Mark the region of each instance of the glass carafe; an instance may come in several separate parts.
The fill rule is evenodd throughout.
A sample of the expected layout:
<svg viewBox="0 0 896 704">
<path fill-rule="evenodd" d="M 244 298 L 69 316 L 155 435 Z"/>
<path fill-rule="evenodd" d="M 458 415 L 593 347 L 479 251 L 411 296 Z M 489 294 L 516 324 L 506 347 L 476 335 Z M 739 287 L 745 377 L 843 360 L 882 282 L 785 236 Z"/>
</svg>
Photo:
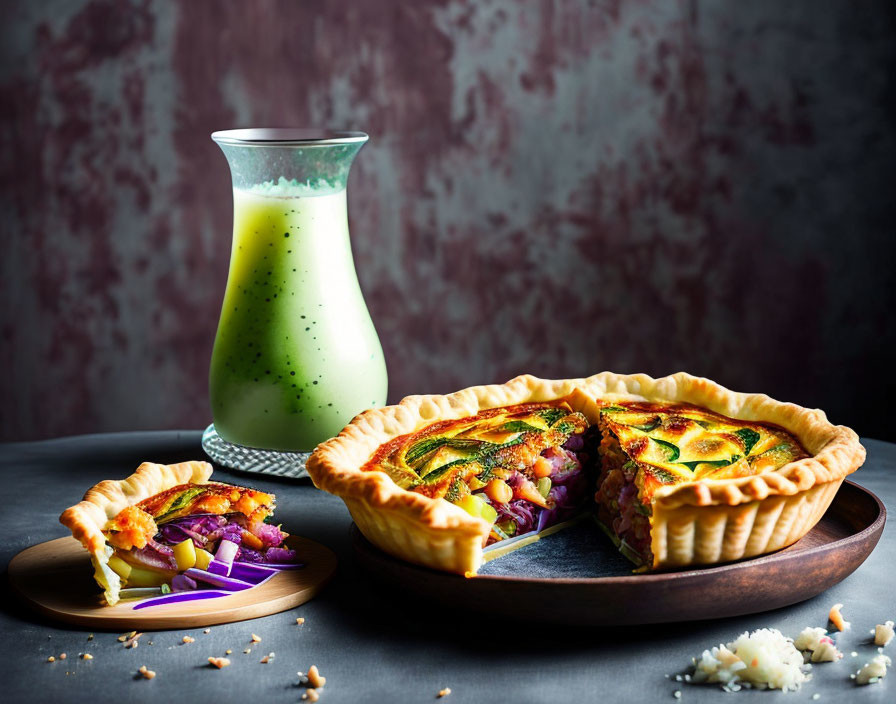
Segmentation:
<svg viewBox="0 0 896 704">
<path fill-rule="evenodd" d="M 359 286 L 352 257 L 347 220 L 346 187 L 350 166 L 368 137 L 365 133 L 288 129 L 245 129 L 216 132 L 211 136 L 226 155 L 233 181 L 234 222 L 230 269 L 210 366 L 210 399 L 214 423 L 203 436 L 203 445 L 213 460 L 233 468 L 302 477 L 305 460 L 318 443 L 337 434 L 359 411 L 386 403 L 387 379 L 383 353 Z"/>
</svg>

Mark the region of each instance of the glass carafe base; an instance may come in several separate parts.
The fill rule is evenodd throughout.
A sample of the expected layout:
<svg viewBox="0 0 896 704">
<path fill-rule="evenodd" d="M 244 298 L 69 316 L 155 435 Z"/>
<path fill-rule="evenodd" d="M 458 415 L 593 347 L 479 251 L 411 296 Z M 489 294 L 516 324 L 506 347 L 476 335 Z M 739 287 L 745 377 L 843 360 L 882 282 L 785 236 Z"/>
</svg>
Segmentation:
<svg viewBox="0 0 896 704">
<path fill-rule="evenodd" d="M 305 464 L 311 453 L 307 452 L 285 452 L 257 449 L 230 443 L 219 436 L 213 424 L 203 432 L 202 443 L 203 449 L 213 462 L 227 468 L 245 472 L 298 479 L 308 477 Z"/>
</svg>

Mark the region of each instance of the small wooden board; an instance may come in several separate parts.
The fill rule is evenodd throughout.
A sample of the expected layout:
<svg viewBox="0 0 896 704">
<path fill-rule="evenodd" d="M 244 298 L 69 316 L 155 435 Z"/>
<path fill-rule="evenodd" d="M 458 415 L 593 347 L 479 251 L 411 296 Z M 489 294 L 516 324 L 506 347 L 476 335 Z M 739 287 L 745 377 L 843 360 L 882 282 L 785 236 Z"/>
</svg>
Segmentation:
<svg viewBox="0 0 896 704">
<path fill-rule="evenodd" d="M 355 554 L 371 576 L 404 595 L 410 592 L 448 608 L 484 612 L 491 616 L 564 625 L 613 626 L 697 620 L 735 616 L 771 610 L 806 600 L 839 583 L 859 567 L 875 548 L 885 526 L 886 510 L 875 494 L 853 483 L 845 481 L 822 520 L 797 543 L 776 553 L 718 566 L 672 572 L 632 574 L 632 567 L 602 534 L 593 537 L 570 528 L 487 564 L 477 576 L 470 578 L 434 570 L 404 562 L 374 547 L 355 526 L 351 527 Z M 536 604 L 537 608 L 521 607 Z"/>
<path fill-rule="evenodd" d="M 45 542 L 26 549 L 15 556 L 9 564 L 8 573 L 12 589 L 33 607 L 50 618 L 95 629 L 126 630 L 154 630 L 198 627 L 252 619 L 291 609 L 313 598 L 334 575 L 337 564 L 336 554 L 321 544 L 299 536 L 291 536 L 286 540 L 289 547 L 295 549 L 305 566 L 300 569 L 280 572 L 263 584 L 251 589 L 218 598 L 156 606 L 136 611 L 132 609 L 139 601 L 123 601 L 111 607 L 102 604 L 99 588 L 92 577 L 93 569 L 88 554 L 76 539 L 67 537 Z"/>
</svg>

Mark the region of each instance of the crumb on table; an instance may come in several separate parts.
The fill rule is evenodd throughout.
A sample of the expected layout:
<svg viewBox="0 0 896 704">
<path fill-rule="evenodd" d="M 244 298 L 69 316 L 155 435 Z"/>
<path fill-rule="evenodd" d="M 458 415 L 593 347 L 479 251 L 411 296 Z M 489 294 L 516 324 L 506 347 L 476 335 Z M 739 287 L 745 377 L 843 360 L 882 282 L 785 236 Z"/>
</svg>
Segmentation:
<svg viewBox="0 0 896 704">
<path fill-rule="evenodd" d="M 145 679 L 152 679 L 156 677 L 156 672 L 148 669 L 144 664 L 138 669 L 138 673 Z"/>
<path fill-rule="evenodd" d="M 209 657 L 208 660 L 209 664 L 219 669 L 229 666 L 231 663 L 228 658 L 218 657 Z"/>
<path fill-rule="evenodd" d="M 319 688 L 324 686 L 326 682 L 326 678 L 320 675 L 317 665 L 312 665 L 309 669 L 307 675 L 308 684 L 313 688 Z"/>
<path fill-rule="evenodd" d="M 442 698 L 447 696 L 450 695 L 452 690 L 448 687 L 446 687 L 442 689 L 437 693 L 437 698 Z"/>
<path fill-rule="evenodd" d="M 837 630 L 842 632 L 850 627 L 850 623 L 843 618 L 841 611 L 843 604 L 841 603 L 836 603 L 831 608 L 829 612 L 829 620 Z"/>
<path fill-rule="evenodd" d="M 889 620 L 882 624 L 876 624 L 874 631 L 874 644 L 882 647 L 887 645 L 894 639 L 894 621 Z"/>
</svg>

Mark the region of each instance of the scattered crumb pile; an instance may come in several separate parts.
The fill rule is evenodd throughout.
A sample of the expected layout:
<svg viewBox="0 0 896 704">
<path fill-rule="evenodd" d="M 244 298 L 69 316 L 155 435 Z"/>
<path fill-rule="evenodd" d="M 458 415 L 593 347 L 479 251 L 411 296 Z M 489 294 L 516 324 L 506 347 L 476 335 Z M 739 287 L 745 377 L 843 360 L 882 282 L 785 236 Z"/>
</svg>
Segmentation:
<svg viewBox="0 0 896 704">
<path fill-rule="evenodd" d="M 860 685 L 874 684 L 886 675 L 888 666 L 892 664 L 890 658 L 884 655 L 877 655 L 857 672 L 855 678 L 856 683 Z"/>
<path fill-rule="evenodd" d="M 704 651 L 701 657 L 694 659 L 695 672 L 691 681 L 697 683 L 720 683 L 726 691 L 737 691 L 746 687 L 780 689 L 784 691 L 797 690 L 802 684 L 810 679 L 802 655 L 791 640 L 775 629 L 760 629 L 750 633 L 744 633 L 735 641 Z"/>
<path fill-rule="evenodd" d="M 778 629 L 760 629 L 750 633 L 745 632 L 733 642 L 704 651 L 700 658 L 693 658 L 694 675 L 677 675 L 674 680 L 695 683 L 719 683 L 727 692 L 735 692 L 745 688 L 780 689 L 784 692 L 797 690 L 812 677 L 808 672 L 812 667 L 811 663 L 837 662 L 844 657 L 826 630 L 819 627 L 805 627 L 795 639 L 786 638 Z M 887 668 L 892 665 L 890 658 L 882 654 L 884 647 L 894 639 L 894 621 L 886 621 L 870 631 L 879 654 L 850 677 L 859 685 L 875 684 L 886 676 Z M 842 632 L 850 627 L 841 614 L 842 604 L 836 604 L 830 609 L 829 619 L 833 627 Z M 672 694 L 678 698 L 682 695 L 677 691 Z M 852 651 L 852 657 L 857 657 L 859 653 Z M 820 695 L 816 693 L 812 699 L 818 699 Z"/>
</svg>

